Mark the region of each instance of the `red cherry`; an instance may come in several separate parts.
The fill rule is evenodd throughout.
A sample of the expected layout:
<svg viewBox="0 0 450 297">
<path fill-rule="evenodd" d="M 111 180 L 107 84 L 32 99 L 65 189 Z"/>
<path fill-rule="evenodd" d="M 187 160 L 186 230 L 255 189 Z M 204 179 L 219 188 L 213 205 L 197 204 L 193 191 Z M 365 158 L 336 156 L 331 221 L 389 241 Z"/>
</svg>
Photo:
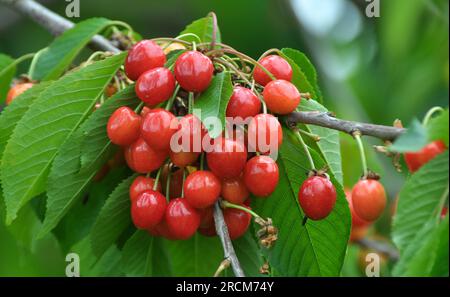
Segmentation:
<svg viewBox="0 0 450 297">
<path fill-rule="evenodd" d="M 142 118 L 146 118 L 145 117 L 151 110 L 149 107 L 145 106 L 144 106 L 141 111 L 140 114 Z"/>
<path fill-rule="evenodd" d="M 111 115 L 108 121 L 107 126 L 107 132 L 108 136 L 112 143 L 117 145 L 126 146 L 131 144 L 136 141 L 140 134 L 141 117 L 134 112 L 131 108 L 127 107 L 120 107 Z"/>
<path fill-rule="evenodd" d="M 137 199 L 140 194 L 144 192 L 149 190 L 153 190 L 155 179 L 148 177 L 142 176 L 138 176 L 133 182 L 130 187 L 129 192 L 130 197 L 131 201 Z M 158 183 L 156 191 L 161 192 L 161 185 L 162 184 Z"/>
<path fill-rule="evenodd" d="M 169 197 L 170 199 L 180 197 L 182 193 L 183 185 L 183 169 L 179 169 L 171 173 L 169 189 Z M 161 178 L 164 191 L 164 192 L 167 197 L 167 193 L 165 192 L 167 185 L 168 166 L 164 166 Z"/>
<path fill-rule="evenodd" d="M 171 233 L 168 227 L 167 222 L 164 216 L 160 223 L 153 227 L 147 229 L 150 235 L 157 237 L 163 237 L 169 240 L 176 240 L 175 236 L 172 234 Z M 167 213 L 167 209 L 166 207 L 166 211 Z"/>
<path fill-rule="evenodd" d="M 199 229 L 198 227 L 198 232 L 203 235 L 208 237 L 212 237 L 216 235 L 215 225 L 214 218 L 214 208 L 212 207 L 207 207 L 209 208 L 202 209 L 198 209 L 199 214 L 201 219 Z"/>
<path fill-rule="evenodd" d="M 205 90 L 209 85 L 211 81 L 213 75 L 214 69 L 213 65 L 211 61 L 208 57 L 201 53 L 196 51 L 189 51 L 184 53 L 178 57 L 175 63 L 174 71 L 176 79 L 180 85 L 183 89 L 189 92 L 201 92 Z"/>
<path fill-rule="evenodd" d="M 361 180 L 353 187 L 352 194 L 352 201 L 354 209 L 357 215 L 362 219 L 370 222 L 376 220 L 382 213 L 386 205 L 386 194 L 384 188 L 381 183 L 376 180 L 370 179 L 364 179 L 366 180 Z"/>
<path fill-rule="evenodd" d="M 129 51 L 125 63 L 125 71 L 127 75 L 131 80 L 135 81 L 145 72 L 151 69 L 159 67 L 163 67 L 166 62 L 166 57 L 161 47 L 154 42 L 150 40 L 142 40 L 134 45 Z"/>
<path fill-rule="evenodd" d="M 225 222 L 227 226 L 229 234 L 231 240 L 234 240 L 244 235 L 250 224 L 251 220 L 251 215 L 248 213 L 242 210 L 231 208 L 226 208 L 223 212 Z"/>
<path fill-rule="evenodd" d="M 239 178 L 226 179 L 222 180 L 221 193 L 222 198 L 234 204 L 242 204 L 246 201 L 249 196 L 249 192 L 242 178 L 238 177 Z"/>
<path fill-rule="evenodd" d="M 165 217 L 170 234 L 172 234 L 174 238 L 181 240 L 187 239 L 194 235 L 198 228 L 200 224 L 200 215 L 195 208 L 190 205 L 186 199 L 181 198 L 177 198 L 170 201 L 166 211 Z"/>
<path fill-rule="evenodd" d="M 167 156 L 167 153 L 163 151 L 157 151 L 153 149 L 141 138 L 140 138 L 125 150 L 125 158 L 128 165 L 131 169 L 139 173 L 146 173 L 151 172 L 157 169 L 162 166 Z"/>
<path fill-rule="evenodd" d="M 256 196 L 261 197 L 266 197 L 272 194 L 276 187 L 278 183 L 279 177 L 279 172 L 278 167 L 275 161 L 271 158 L 267 156 L 255 156 L 248 161 L 245 167 L 243 176 L 245 184 L 247 188 L 250 192 Z"/>
<path fill-rule="evenodd" d="M 334 186 L 328 178 L 320 176 L 312 176 L 305 180 L 302 185 L 299 191 L 298 196 L 299 201 L 300 205 L 305 213 L 306 217 L 313 220 L 319 220 L 323 219 L 329 215 L 333 209 L 336 201 L 336 191 Z"/>
<path fill-rule="evenodd" d="M 349 207 L 351 213 L 352 221 L 352 228 L 356 228 L 368 226 L 370 223 L 360 218 L 356 213 L 354 209 L 352 199 L 351 192 L 350 190 L 346 190 L 345 192 L 347 201 L 348 201 Z"/>
<path fill-rule="evenodd" d="M 287 81 L 291 81 L 292 77 L 292 68 L 288 62 L 280 56 L 274 55 L 269 55 L 260 60 L 259 63 L 267 70 L 277 79 L 282 79 Z M 256 66 L 253 75 L 254 78 L 257 83 L 263 86 L 267 84 L 272 80 L 261 67 Z"/>
<path fill-rule="evenodd" d="M 220 194 L 221 190 L 221 185 L 219 179 L 212 173 L 208 171 L 204 171 L 200 170 L 192 173 L 186 178 L 184 186 L 184 193 L 185 197 L 189 204 L 196 208 L 205 208 L 213 205 L 217 200 Z"/>
<path fill-rule="evenodd" d="M 169 150 L 170 146 L 170 142 L 173 135 L 178 129 L 178 122 L 176 117 L 170 112 L 164 109 L 159 108 L 150 111 L 145 117 L 142 122 L 141 129 L 141 136 L 147 143 L 151 147 L 156 150 Z"/>
<path fill-rule="evenodd" d="M 446 217 L 448 210 L 448 208 L 444 206 L 441 211 L 441 219 L 444 219 Z"/>
<path fill-rule="evenodd" d="M 447 148 L 444 142 L 440 141 L 435 141 L 430 143 L 423 148 L 417 152 L 409 152 L 404 154 L 406 163 L 410 172 L 416 172 L 420 168 L 431 160 L 438 155 L 444 152 Z"/>
<path fill-rule="evenodd" d="M 244 144 L 228 138 L 220 137 L 215 140 L 212 147 L 212 151 L 206 154 L 208 166 L 213 173 L 220 178 L 230 178 L 237 177 L 241 175 L 242 171 L 245 166 L 247 158 L 247 151 Z"/>
<path fill-rule="evenodd" d="M 173 164 L 181 168 L 183 168 L 194 163 L 198 158 L 200 154 L 201 153 L 189 152 L 179 152 L 175 153 L 171 151 L 169 151 L 169 156 Z"/>
<path fill-rule="evenodd" d="M 236 117 L 240 117 L 244 119 L 255 116 L 260 112 L 261 108 L 261 102 L 252 90 L 239 86 L 235 87 L 228 103 L 226 112 L 226 116 L 234 118 Z"/>
<path fill-rule="evenodd" d="M 288 114 L 294 111 L 297 107 L 301 101 L 301 97 L 300 93 L 296 87 L 291 83 L 285 80 L 276 80 L 268 83 L 265 87 L 263 92 L 263 96 L 268 109 L 277 114 L 284 115 Z"/>
<path fill-rule="evenodd" d="M 5 100 L 6 105 L 8 105 L 17 97 L 32 87 L 33 87 L 34 84 L 32 83 L 19 83 L 10 88 L 10 89 L 7 94 L 6 101 Z"/>
<path fill-rule="evenodd" d="M 259 114 L 252 119 L 248 127 L 248 143 L 250 151 L 257 151 L 263 153 L 269 153 L 271 150 L 271 148 L 279 148 L 282 142 L 283 134 L 281 126 L 277 119 L 273 115 L 267 114 Z"/>
<path fill-rule="evenodd" d="M 135 90 L 138 97 L 143 101 L 150 106 L 154 106 L 165 101 L 170 98 L 173 94 L 175 89 L 175 80 L 171 71 L 162 67 L 149 70 L 141 75 L 137 81 L 135 86 Z"/>
<path fill-rule="evenodd" d="M 180 145 L 180 151 L 187 152 L 191 152 L 200 153 L 202 150 L 202 144 L 203 138 L 207 133 L 207 132 L 201 121 L 196 116 L 192 114 L 188 114 L 179 120 L 179 127 L 176 135 L 179 136 L 178 141 L 178 145 Z"/>
<path fill-rule="evenodd" d="M 164 216 L 166 210 L 167 202 L 165 197 L 160 193 L 156 191 L 151 190 L 147 190 L 139 195 L 136 200 L 132 200 L 131 210 L 131 214 L 133 222 L 136 227 L 140 229 L 147 229 L 155 226 L 160 223 Z"/>
</svg>

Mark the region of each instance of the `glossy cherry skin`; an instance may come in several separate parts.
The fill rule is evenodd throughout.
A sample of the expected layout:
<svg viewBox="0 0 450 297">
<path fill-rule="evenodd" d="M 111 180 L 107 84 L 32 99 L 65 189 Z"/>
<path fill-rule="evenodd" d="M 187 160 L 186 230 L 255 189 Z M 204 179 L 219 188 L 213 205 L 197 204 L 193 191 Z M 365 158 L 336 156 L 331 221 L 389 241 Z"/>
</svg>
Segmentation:
<svg viewBox="0 0 450 297">
<path fill-rule="evenodd" d="M 435 141 L 430 143 L 423 148 L 417 152 L 409 152 L 404 154 L 405 160 L 407 165 L 410 172 L 415 172 L 435 157 L 440 154 L 444 152 L 447 148 L 445 144 L 441 141 Z"/>
<path fill-rule="evenodd" d="M 125 71 L 127 75 L 131 80 L 135 81 L 145 72 L 151 69 L 159 67 L 163 67 L 166 62 L 166 57 L 161 47 L 154 42 L 150 40 L 142 40 L 134 45 L 129 51 L 125 63 Z"/>
<path fill-rule="evenodd" d="M 179 125 L 178 130 L 175 137 L 173 141 L 178 143 L 179 146 L 181 146 L 179 151 L 201 153 L 202 151 L 202 144 L 203 138 L 207 133 L 207 132 L 201 121 L 194 114 L 189 114 L 179 119 Z"/>
<path fill-rule="evenodd" d="M 365 180 L 361 180 L 353 187 L 352 194 L 352 201 L 355 212 L 361 219 L 365 220 L 370 222 L 375 220 L 381 215 L 385 208 L 386 204 L 386 194 L 384 188 L 381 183 L 376 180 L 366 179 Z"/>
<path fill-rule="evenodd" d="M 151 110 L 143 119 L 141 127 L 141 137 L 146 141 L 149 146 L 156 150 L 163 150 L 168 151 L 170 148 L 170 142 L 173 135 L 178 129 L 178 121 L 176 117 L 170 112 L 161 108 Z"/>
<path fill-rule="evenodd" d="M 276 187 L 278 183 L 279 177 L 279 170 L 277 165 L 275 161 L 271 158 L 267 156 L 255 156 L 248 161 L 245 167 L 243 176 L 245 185 L 250 192 L 254 195 L 258 197 L 266 197 L 272 194 Z"/>
<path fill-rule="evenodd" d="M 32 83 L 19 83 L 10 88 L 10 89 L 7 94 L 6 101 L 5 100 L 6 105 L 8 105 L 17 97 L 32 87 L 33 87 L 34 84 Z"/>
<path fill-rule="evenodd" d="M 236 117 L 240 117 L 245 120 L 248 117 L 253 117 L 260 113 L 261 107 L 261 102 L 252 90 L 239 86 L 235 86 L 232 95 L 227 106 L 226 112 L 226 116 L 234 118 Z"/>
<path fill-rule="evenodd" d="M 222 180 L 221 193 L 222 198 L 234 204 L 242 204 L 246 201 L 249 196 L 249 192 L 241 176 L 236 178 L 226 179 Z"/>
<path fill-rule="evenodd" d="M 281 126 L 277 119 L 273 115 L 267 114 L 259 114 L 253 118 L 249 124 L 248 129 L 248 142 L 249 150 L 253 152 L 256 151 L 263 153 L 267 153 L 271 151 L 271 148 L 278 148 L 281 146 L 283 138 L 283 134 Z"/>
<path fill-rule="evenodd" d="M 347 190 L 346 189 L 345 193 L 347 201 L 349 205 L 350 213 L 351 211 L 352 223 L 352 231 L 353 229 L 354 228 L 365 227 L 371 224 L 370 223 L 370 222 L 364 220 L 359 217 L 356 213 L 354 209 L 352 200 L 351 191 Z"/>
<path fill-rule="evenodd" d="M 301 100 L 301 95 L 297 88 L 291 83 L 285 80 L 275 80 L 268 83 L 265 87 L 263 93 L 264 100 L 269 110 L 276 114 L 285 115 L 295 111 Z"/>
<path fill-rule="evenodd" d="M 212 172 L 200 170 L 192 173 L 186 178 L 184 186 L 184 192 L 185 198 L 189 203 L 191 205 L 196 208 L 205 208 L 213 205 L 217 200 L 220 194 L 221 190 L 221 185 L 220 181 Z"/>
<path fill-rule="evenodd" d="M 170 98 L 173 94 L 175 89 L 175 80 L 173 75 L 169 69 L 161 67 L 148 70 L 140 76 L 135 85 L 135 90 L 138 97 L 149 106 L 155 106 L 165 101 Z"/>
<path fill-rule="evenodd" d="M 320 176 L 312 176 L 305 180 L 300 188 L 298 195 L 299 202 L 305 214 L 309 219 L 314 220 L 320 220 L 326 218 L 330 214 L 333 209 L 336 202 L 336 191 L 334 186 L 328 178 Z"/>
<path fill-rule="evenodd" d="M 250 224 L 251 220 L 251 215 L 248 213 L 242 210 L 231 208 L 226 208 L 223 212 L 225 222 L 227 226 L 230 237 L 231 240 L 235 240 L 245 234 Z"/>
<path fill-rule="evenodd" d="M 231 178 L 240 176 L 245 166 L 247 158 L 247 151 L 245 145 L 237 141 L 228 138 L 220 137 L 215 140 L 212 147 L 212 151 L 206 154 L 207 161 L 209 169 L 219 178 Z"/>
<path fill-rule="evenodd" d="M 156 226 L 164 217 L 167 205 L 166 198 L 160 193 L 156 191 L 151 190 L 147 190 L 139 195 L 136 199 L 131 201 L 131 214 L 133 222 L 136 227 L 140 229 L 147 229 Z"/>
<path fill-rule="evenodd" d="M 194 163 L 198 158 L 200 154 L 201 153 L 189 152 L 183 152 L 183 151 L 175 153 L 171 151 L 169 151 L 169 156 L 173 164 L 181 168 L 183 168 Z"/>
<path fill-rule="evenodd" d="M 260 60 L 259 63 L 278 79 L 282 79 L 287 81 L 291 81 L 292 77 L 292 68 L 288 62 L 280 56 L 274 55 L 269 55 Z M 261 85 L 264 86 L 273 80 L 261 69 L 261 67 L 256 66 L 254 71 L 253 76 L 256 82 Z"/>
<path fill-rule="evenodd" d="M 177 198 L 170 201 L 166 211 L 165 217 L 170 234 L 175 238 L 179 240 L 184 240 L 188 239 L 195 234 L 200 224 L 200 215 L 197 210 L 190 205 L 186 199 L 181 198 Z"/>
<path fill-rule="evenodd" d="M 201 53 L 196 51 L 188 51 L 179 56 L 175 62 L 174 71 L 176 79 L 180 85 L 183 89 L 189 92 L 201 92 L 205 90 L 209 85 L 211 81 L 213 75 L 214 69 L 213 65 L 211 61 L 208 57 Z"/>
<path fill-rule="evenodd" d="M 149 190 L 153 190 L 155 179 L 148 177 L 142 176 L 138 176 L 133 182 L 130 187 L 129 192 L 131 202 L 132 201 L 138 198 L 140 194 L 144 192 Z M 156 191 L 161 192 L 161 185 L 162 184 L 158 183 Z"/>
<path fill-rule="evenodd" d="M 127 107 L 120 107 L 112 114 L 108 121 L 107 126 L 107 132 L 108 136 L 112 143 L 122 146 L 126 146 L 130 145 L 138 139 L 140 134 L 141 117 L 134 112 L 131 108 Z"/>
<path fill-rule="evenodd" d="M 139 173 L 146 173 L 151 172 L 157 169 L 162 166 L 167 156 L 167 153 L 163 151 L 159 151 L 152 149 L 141 137 L 138 140 L 128 147 L 125 151 L 125 158 L 128 166 L 133 170 Z"/>
</svg>

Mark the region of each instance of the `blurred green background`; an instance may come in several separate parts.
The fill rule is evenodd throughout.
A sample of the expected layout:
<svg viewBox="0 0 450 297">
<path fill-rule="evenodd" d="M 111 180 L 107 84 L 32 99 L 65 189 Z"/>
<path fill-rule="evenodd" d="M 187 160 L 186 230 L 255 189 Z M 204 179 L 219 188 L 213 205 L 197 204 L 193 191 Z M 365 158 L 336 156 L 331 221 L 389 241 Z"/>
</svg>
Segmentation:
<svg viewBox="0 0 450 297">
<path fill-rule="evenodd" d="M 75 21 L 97 16 L 125 21 L 145 37 L 175 36 L 190 22 L 213 11 L 217 14 L 224 42 L 256 58 L 267 49 L 289 47 L 296 48 L 306 53 L 317 67 L 326 106 L 341 118 L 390 125 L 398 118 L 406 125 L 414 118 L 421 119 L 429 108 L 436 105 L 448 106 L 449 87 L 449 4 L 447 0 L 380 0 L 380 18 L 368 18 L 365 13 L 368 3 L 364 0 L 205 0 L 131 0 L 125 1 L 99 0 L 93 1 L 81 0 L 81 17 Z M 29 275 L 62 273 L 60 261 L 50 262 L 45 269 L 41 268 L 39 253 L 43 253 L 59 259 L 58 250 L 52 238 L 31 252 L 23 251 L 0 223 L 0 275 L 21 274 Z M 0 5 L 0 52 L 17 57 L 44 47 L 53 39 L 46 31 L 27 19 Z M 371 168 L 381 173 L 391 201 L 393 201 L 404 181 L 405 173 L 396 173 L 387 157 L 373 152 L 371 145 L 380 143 L 372 139 L 367 139 L 366 146 L 369 156 L 369 164 Z M 342 135 L 342 153 L 346 187 L 351 187 L 362 173 L 355 143 L 350 136 Z M 66 0 L 53 1 L 43 1 L 49 8 L 65 16 Z M 389 208 L 385 218 L 378 223 L 375 232 L 388 237 L 389 227 Z M 348 260 L 344 269 L 343 275 L 357 275 L 356 262 Z M 357 252 L 350 250 L 349 257 L 357 257 Z"/>
</svg>

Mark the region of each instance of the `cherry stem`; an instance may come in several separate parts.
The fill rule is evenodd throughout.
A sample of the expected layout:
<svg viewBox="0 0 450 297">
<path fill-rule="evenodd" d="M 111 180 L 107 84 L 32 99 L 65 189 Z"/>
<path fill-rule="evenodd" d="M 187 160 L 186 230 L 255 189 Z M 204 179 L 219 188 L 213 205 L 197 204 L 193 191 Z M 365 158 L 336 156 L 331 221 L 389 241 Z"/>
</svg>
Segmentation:
<svg viewBox="0 0 450 297">
<path fill-rule="evenodd" d="M 144 106 L 144 102 L 142 100 L 139 104 L 134 110 L 135 113 L 139 113 L 143 107 Z"/>
<path fill-rule="evenodd" d="M 185 168 L 181 169 L 183 170 L 182 187 L 181 194 L 181 198 L 184 198 L 184 186 L 186 178 L 186 170 Z"/>
<path fill-rule="evenodd" d="M 439 106 L 436 106 L 432 108 L 426 113 L 422 123 L 424 127 L 425 126 L 427 125 L 429 121 L 435 113 L 444 111 L 444 109 L 443 108 Z"/>
<path fill-rule="evenodd" d="M 367 162 L 364 149 L 363 143 L 361 137 L 361 133 L 360 131 L 356 131 L 352 133 L 352 134 L 357 143 L 359 151 L 363 169 L 363 173 L 365 177 L 368 175 L 368 171 Z"/>
<path fill-rule="evenodd" d="M 214 274 L 214 277 L 219 277 L 221 273 L 230 267 L 231 263 L 232 262 L 228 259 L 224 259 L 220 264 L 218 268 Z"/>
<path fill-rule="evenodd" d="M 204 168 L 204 162 L 205 154 L 203 153 L 201 153 L 200 160 L 200 169 L 203 170 Z"/>
<path fill-rule="evenodd" d="M 192 114 L 193 112 L 194 98 L 194 94 L 193 92 L 189 92 L 188 101 L 188 114 Z"/>
<path fill-rule="evenodd" d="M 168 169 L 168 171 L 166 183 L 166 187 L 165 192 L 167 201 L 169 201 L 170 194 L 170 190 L 171 174 L 171 168 L 169 164 Z"/>
<path fill-rule="evenodd" d="M 312 157 L 308 147 L 304 141 L 302 137 L 298 128 L 294 129 L 297 130 L 296 133 L 297 137 L 305 152 L 305 156 L 306 155 L 309 162 L 312 170 L 315 170 L 315 166 L 314 161 Z"/>
<path fill-rule="evenodd" d="M 178 84 L 177 85 L 174 92 L 172 96 L 168 101 L 166 105 L 165 110 L 169 111 L 172 107 L 175 99 L 179 91 L 180 87 Z"/>
<path fill-rule="evenodd" d="M 308 218 L 309 217 L 305 216 L 304 217 L 302 221 L 302 226 L 305 226 L 307 222 Z"/>
<path fill-rule="evenodd" d="M 254 218 L 258 218 L 262 219 L 258 214 L 251 210 L 245 207 L 235 204 L 234 204 L 222 199 L 221 201 L 221 205 L 226 208 L 232 208 L 241 210 L 248 213 L 254 217 Z"/>
<path fill-rule="evenodd" d="M 280 56 L 284 55 L 283 54 L 280 50 L 276 48 L 271 48 L 273 49 L 270 49 L 263 53 L 258 60 L 259 61 L 265 57 L 273 53 L 275 53 Z"/>
<path fill-rule="evenodd" d="M 309 132 L 302 129 L 298 129 L 298 133 L 299 132 L 304 135 L 309 137 L 316 142 L 320 141 L 320 136 Z"/>
<path fill-rule="evenodd" d="M 192 42 L 192 47 L 193 51 L 196 51 L 197 50 L 197 46 L 195 42 Z"/>
<path fill-rule="evenodd" d="M 166 42 L 175 42 L 183 44 L 188 46 L 192 46 L 192 43 L 181 39 L 175 38 L 154 38 L 150 40 L 157 42 L 159 41 Z"/>
<path fill-rule="evenodd" d="M 193 33 L 184 33 L 186 34 L 182 34 L 174 38 L 178 40 L 184 37 L 192 36 L 193 37 L 197 39 L 197 41 L 201 42 L 201 40 L 199 36 Z M 173 40 L 172 42 L 174 42 Z"/>
<path fill-rule="evenodd" d="M 155 178 L 155 181 L 153 187 L 153 191 L 156 191 L 158 186 L 159 181 L 162 170 L 163 167 L 160 167 Z"/>
<path fill-rule="evenodd" d="M 115 20 L 117 21 L 112 21 L 110 24 L 113 26 L 117 26 L 125 28 L 127 31 L 128 29 L 128 38 L 129 36 L 131 40 L 132 39 L 134 30 L 133 31 L 132 27 L 128 24 L 124 22 L 120 21 Z"/>
</svg>

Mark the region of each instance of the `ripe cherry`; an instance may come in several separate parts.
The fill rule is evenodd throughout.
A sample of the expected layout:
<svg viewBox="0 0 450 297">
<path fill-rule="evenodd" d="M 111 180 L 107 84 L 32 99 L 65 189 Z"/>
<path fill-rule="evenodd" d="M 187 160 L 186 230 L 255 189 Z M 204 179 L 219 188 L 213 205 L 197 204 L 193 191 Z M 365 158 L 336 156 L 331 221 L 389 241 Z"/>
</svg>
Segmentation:
<svg viewBox="0 0 450 297">
<path fill-rule="evenodd" d="M 134 112 L 131 108 L 127 107 L 120 107 L 112 114 L 108 121 L 107 126 L 107 132 L 108 136 L 112 143 L 117 145 L 126 146 L 131 144 L 137 140 L 140 134 L 141 117 Z"/>
<path fill-rule="evenodd" d="M 203 235 L 208 237 L 212 237 L 216 235 L 215 225 L 214 218 L 214 208 L 212 207 L 207 207 L 209 208 L 202 209 L 198 209 L 198 211 L 200 215 L 201 220 L 200 221 L 200 225 L 198 229 L 198 232 Z"/>
<path fill-rule="evenodd" d="M 19 83 L 10 88 L 10 89 L 7 94 L 6 101 L 5 100 L 6 105 L 8 105 L 17 97 L 32 87 L 33 87 L 34 84 L 32 83 Z"/>
<path fill-rule="evenodd" d="M 163 151 L 159 151 L 152 149 L 141 137 L 138 140 L 128 147 L 125 151 L 125 158 L 128 165 L 131 169 L 139 173 L 146 173 L 151 172 L 161 167 L 167 156 L 167 153 Z"/>
<path fill-rule="evenodd" d="M 195 152 L 200 153 L 202 150 L 202 141 L 207 132 L 201 121 L 194 114 L 189 114 L 179 119 L 179 127 L 176 135 L 179 136 L 177 140 L 180 146 L 181 151 L 186 152 Z"/>
<path fill-rule="evenodd" d="M 423 148 L 417 152 L 409 152 L 404 154 L 406 163 L 410 172 L 416 172 L 420 168 L 431 160 L 438 155 L 444 152 L 447 148 L 443 141 L 435 141 L 430 143 Z"/>
<path fill-rule="evenodd" d="M 149 190 L 153 190 L 155 179 L 148 177 L 142 176 L 138 176 L 133 182 L 130 187 L 129 192 L 130 197 L 131 201 L 132 201 L 138 198 L 140 194 L 144 192 Z M 162 184 L 158 183 L 156 191 L 161 192 L 161 185 Z"/>
<path fill-rule="evenodd" d="M 244 235 L 250 224 L 251 220 L 251 215 L 248 213 L 242 210 L 231 208 L 226 208 L 223 212 L 225 222 L 227 226 L 230 237 L 230 239 L 234 240 Z"/>
<path fill-rule="evenodd" d="M 145 72 L 151 69 L 159 67 L 163 67 L 166 62 L 166 57 L 161 47 L 154 42 L 150 40 L 142 40 L 134 45 L 129 51 L 125 63 L 125 71 L 127 75 L 131 80 L 135 81 Z"/>
<path fill-rule="evenodd" d="M 131 210 L 131 214 L 133 222 L 136 227 L 140 229 L 147 229 L 156 226 L 164 217 L 167 205 L 166 198 L 160 193 L 156 191 L 151 190 L 147 190 L 139 195 L 135 200 L 132 200 Z"/>
<path fill-rule="evenodd" d="M 180 151 L 182 152 L 177 152 L 169 151 L 169 156 L 173 164 L 181 168 L 183 168 L 194 163 L 198 158 L 200 154 L 201 153 L 193 152 L 186 152 Z"/>
<path fill-rule="evenodd" d="M 145 117 L 151 110 L 149 107 L 145 106 L 144 105 L 140 113 L 140 114 L 143 120 L 144 117 L 145 119 Z"/>
<path fill-rule="evenodd" d="M 255 156 L 248 161 L 245 167 L 244 172 L 244 181 L 247 188 L 250 192 L 256 196 L 261 197 L 266 197 L 272 194 L 276 187 L 278 183 L 279 177 L 279 170 L 277 165 L 275 161 L 271 158 L 267 156 Z"/>
<path fill-rule="evenodd" d="M 170 112 L 161 108 L 151 110 L 143 119 L 141 127 L 141 137 L 146 141 L 149 146 L 156 150 L 163 150 L 168 151 L 170 147 L 170 142 L 173 135 L 178 129 L 178 122 L 176 117 Z"/>
<path fill-rule="evenodd" d="M 274 55 L 269 55 L 260 60 L 259 63 L 267 70 L 277 79 L 282 79 L 287 81 L 291 81 L 292 77 L 292 68 L 288 62 L 280 56 Z M 261 67 L 255 66 L 255 69 L 253 75 L 254 78 L 257 83 L 263 86 L 267 84 L 272 80 Z"/>
<path fill-rule="evenodd" d="M 261 108 L 261 102 L 252 90 L 240 86 L 236 86 L 233 91 L 232 95 L 227 106 L 226 112 L 226 116 L 234 118 L 236 117 L 240 117 L 245 120 L 248 117 L 254 117 L 260 112 Z"/>
<path fill-rule="evenodd" d="M 267 114 L 259 114 L 253 118 L 249 124 L 248 129 L 248 143 L 250 151 L 257 151 L 263 153 L 269 153 L 272 149 L 280 147 L 283 138 L 283 134 L 281 126 L 277 119 L 273 115 Z"/>
<path fill-rule="evenodd" d="M 319 176 L 311 176 L 305 180 L 300 188 L 298 195 L 299 202 L 306 216 L 310 219 L 315 220 L 319 220 L 323 219 L 329 215 L 333 209 L 336 201 L 336 191 L 334 186 L 331 182 L 327 177 Z"/>
<path fill-rule="evenodd" d="M 144 102 L 150 106 L 154 106 L 165 101 L 170 98 L 173 94 L 175 89 L 175 81 L 174 77 L 172 73 L 168 68 L 159 67 L 147 71 L 140 76 L 136 83 L 135 88 L 136 93 L 139 98 Z"/>
<path fill-rule="evenodd" d="M 181 198 L 177 198 L 170 201 L 166 211 L 165 217 L 170 234 L 175 238 L 180 240 L 184 240 L 189 238 L 194 235 L 198 228 L 200 224 L 200 215 L 195 208 L 190 205 L 186 199 Z"/>
<path fill-rule="evenodd" d="M 183 169 L 177 169 L 176 171 L 171 173 L 169 189 L 169 197 L 170 199 L 180 197 L 182 193 L 183 185 Z M 163 169 L 161 178 L 164 191 L 164 192 L 167 197 L 167 193 L 165 191 L 167 187 L 167 183 L 169 168 L 168 166 L 164 166 Z"/>
<path fill-rule="evenodd" d="M 370 222 L 376 220 L 382 213 L 386 205 L 386 194 L 384 188 L 381 183 L 376 180 L 372 179 L 365 179 L 360 181 L 353 187 L 352 194 L 352 201 L 354 209 L 357 215 L 362 219 Z"/>
<path fill-rule="evenodd" d="M 226 179 L 222 180 L 221 190 L 221 194 L 222 198 L 234 204 L 242 204 L 246 201 L 249 196 L 249 192 L 241 176 L 236 178 Z"/>
<path fill-rule="evenodd" d="M 301 97 L 300 93 L 296 87 L 291 83 L 285 80 L 275 80 L 268 83 L 265 87 L 263 92 L 263 96 L 268 109 L 277 114 L 284 115 L 288 114 L 294 111 L 297 107 L 301 101 Z"/>
<path fill-rule="evenodd" d="M 205 208 L 213 205 L 217 200 L 220 194 L 221 190 L 221 185 L 220 181 L 212 172 L 200 170 L 192 173 L 186 178 L 184 186 L 184 192 L 185 198 L 189 203 L 191 205 L 196 208 Z"/>
<path fill-rule="evenodd" d="M 242 171 L 245 166 L 247 158 L 247 151 L 244 144 L 234 140 L 228 138 L 220 137 L 214 141 L 211 152 L 207 153 L 207 162 L 210 169 L 217 177 L 222 178 L 230 178 L 237 177 L 241 175 Z"/>
<path fill-rule="evenodd" d="M 349 207 L 351 213 L 352 221 L 352 230 L 355 228 L 364 227 L 368 226 L 370 223 L 360 218 L 356 213 L 354 209 L 353 204 L 351 192 L 350 190 L 346 190 L 345 192 L 347 201 L 348 201 Z"/>
<path fill-rule="evenodd" d="M 211 81 L 213 75 L 214 69 L 213 64 L 209 58 L 203 54 L 197 51 L 189 51 L 184 53 L 178 57 L 175 63 L 174 71 L 176 79 L 180 85 L 183 89 L 189 92 L 201 92 L 205 90 L 209 85 Z"/>
</svg>

